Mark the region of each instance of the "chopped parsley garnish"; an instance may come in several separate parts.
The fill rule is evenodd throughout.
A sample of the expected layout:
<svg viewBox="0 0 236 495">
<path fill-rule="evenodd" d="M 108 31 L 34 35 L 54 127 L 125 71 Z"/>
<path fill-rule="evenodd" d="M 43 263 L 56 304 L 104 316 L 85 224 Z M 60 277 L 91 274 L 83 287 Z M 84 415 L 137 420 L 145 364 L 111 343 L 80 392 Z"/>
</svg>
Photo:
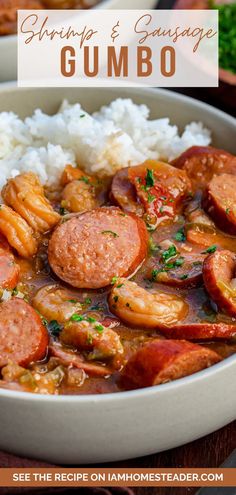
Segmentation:
<svg viewBox="0 0 236 495">
<path fill-rule="evenodd" d="M 12 291 L 11 294 L 12 296 L 16 296 L 18 294 L 18 290 L 16 286 Z"/>
<path fill-rule="evenodd" d="M 148 196 L 147 200 L 148 198 L 148 203 L 152 203 L 156 198 L 155 196 L 149 193 L 148 192 Z"/>
<path fill-rule="evenodd" d="M 70 317 L 70 321 L 78 322 L 82 321 L 86 321 L 90 323 L 95 323 L 96 321 L 96 319 L 92 317 L 87 316 L 79 315 L 76 313 L 74 314 Z"/>
<path fill-rule="evenodd" d="M 114 302 L 117 302 L 118 300 L 118 296 L 116 294 L 113 298 Z"/>
<path fill-rule="evenodd" d="M 67 212 L 66 208 L 62 206 L 60 206 L 59 213 L 61 216 L 64 216 Z"/>
<path fill-rule="evenodd" d="M 51 320 L 47 325 L 47 327 L 49 332 L 52 336 L 57 337 L 60 333 L 62 329 L 62 326 L 59 324 L 57 320 Z"/>
<path fill-rule="evenodd" d="M 112 277 L 111 282 L 112 286 L 113 285 L 117 282 L 118 278 L 119 277 L 116 276 Z"/>
<path fill-rule="evenodd" d="M 80 117 L 80 118 L 84 118 L 86 115 L 85 114 L 81 114 Z"/>
<path fill-rule="evenodd" d="M 184 258 L 182 257 L 179 258 L 175 260 L 171 263 L 166 263 L 166 266 L 165 264 L 166 269 L 171 269 L 176 268 L 182 266 L 184 262 Z"/>
<path fill-rule="evenodd" d="M 163 251 L 162 256 L 163 261 L 165 262 L 169 260 L 171 258 L 177 255 L 177 250 L 174 244 L 170 246 L 167 250 Z"/>
<path fill-rule="evenodd" d="M 121 288 L 124 284 L 122 283 L 118 285 L 117 284 L 117 288 Z"/>
<path fill-rule="evenodd" d="M 173 237 L 176 241 L 180 242 L 184 242 L 186 241 L 186 237 L 184 232 L 183 229 L 180 229 Z"/>
<path fill-rule="evenodd" d="M 81 315 L 79 315 L 76 313 L 74 314 L 70 317 L 70 321 L 74 321 L 77 322 L 85 320 L 85 317 Z"/>
<path fill-rule="evenodd" d="M 153 170 L 147 169 L 147 172 L 145 180 L 146 184 L 146 187 L 153 187 L 154 185 L 154 179 Z"/>
<path fill-rule="evenodd" d="M 179 279 L 184 280 L 188 278 L 188 274 L 184 274 L 179 277 L 181 278 Z"/>
<path fill-rule="evenodd" d="M 81 177 L 77 180 L 81 181 L 85 182 L 83 183 L 89 184 L 90 182 L 88 177 L 84 176 Z"/>
<path fill-rule="evenodd" d="M 73 304 L 75 304 L 79 302 L 75 299 L 70 299 L 67 301 Z"/>
<path fill-rule="evenodd" d="M 151 280 L 154 281 L 155 281 L 157 276 L 161 273 L 168 272 L 169 270 L 177 268 L 183 265 L 184 263 L 184 257 L 179 257 L 179 258 L 169 263 L 165 263 L 165 265 L 161 268 L 152 270 L 151 276 Z M 184 279 L 188 277 L 188 274 L 186 277 L 184 274 Z"/>
<path fill-rule="evenodd" d="M 105 230 L 100 233 L 105 234 L 110 234 L 115 238 L 119 237 L 120 236 L 116 233 L 110 230 Z"/>
<path fill-rule="evenodd" d="M 97 324 L 95 327 L 95 329 L 96 329 L 98 333 L 102 333 L 104 329 L 104 328 L 101 324 Z"/>
<path fill-rule="evenodd" d="M 97 321 L 96 320 L 94 317 L 86 317 L 83 319 L 89 322 L 89 323 L 93 323 Z"/>
<path fill-rule="evenodd" d="M 163 268 L 159 269 L 156 269 L 152 270 L 151 276 L 151 280 L 154 281 L 155 281 L 158 274 L 167 271 Z"/>
<path fill-rule="evenodd" d="M 86 299 L 85 297 L 84 304 L 88 305 L 92 303 L 92 302 L 91 298 L 87 297 Z"/>
<path fill-rule="evenodd" d="M 206 254 L 213 253 L 216 251 L 217 247 L 216 245 L 213 245 L 209 247 L 204 251 L 203 250 L 202 254 Z"/>
<path fill-rule="evenodd" d="M 225 212 L 226 210 L 226 214 L 229 214 L 230 212 L 230 208 L 226 208 Z"/>
</svg>

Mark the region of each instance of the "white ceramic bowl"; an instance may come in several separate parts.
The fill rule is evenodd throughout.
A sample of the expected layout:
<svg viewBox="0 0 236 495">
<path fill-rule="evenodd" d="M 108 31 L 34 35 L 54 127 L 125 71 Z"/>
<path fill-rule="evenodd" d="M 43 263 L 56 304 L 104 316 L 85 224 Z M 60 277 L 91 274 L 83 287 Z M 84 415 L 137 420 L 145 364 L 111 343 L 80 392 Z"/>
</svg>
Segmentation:
<svg viewBox="0 0 236 495">
<path fill-rule="evenodd" d="M 17 79 L 17 35 L 10 35 L 8 36 L 0 36 L 0 82 L 12 81 Z M 96 8 L 105 9 L 150 9 L 154 8 L 157 4 L 159 0 L 101 0 L 101 3 L 98 4 Z"/>
<path fill-rule="evenodd" d="M 209 369 L 171 383 L 135 391 L 104 395 L 72 396 L 42 396 L 5 390 L 0 390 L 0 449 L 14 453 L 62 464 L 76 464 L 114 461 L 149 454 L 181 445 L 211 432 L 234 420 L 236 416 L 236 356 L 232 356 Z M 200 120 L 212 130 L 214 144 L 236 153 L 235 122 L 233 118 L 201 102 L 164 90 L 73 89 L 48 89 L 20 90 L 10 85 L 0 85 L 0 110 L 14 110 L 22 116 L 29 115 L 37 106 L 49 112 L 55 112 L 63 98 L 67 98 L 70 102 L 80 101 L 87 111 L 93 111 L 119 96 L 130 96 L 138 103 L 146 103 L 152 110 L 152 117 L 160 117 L 169 116 L 172 122 L 182 127 L 192 120 Z"/>
</svg>

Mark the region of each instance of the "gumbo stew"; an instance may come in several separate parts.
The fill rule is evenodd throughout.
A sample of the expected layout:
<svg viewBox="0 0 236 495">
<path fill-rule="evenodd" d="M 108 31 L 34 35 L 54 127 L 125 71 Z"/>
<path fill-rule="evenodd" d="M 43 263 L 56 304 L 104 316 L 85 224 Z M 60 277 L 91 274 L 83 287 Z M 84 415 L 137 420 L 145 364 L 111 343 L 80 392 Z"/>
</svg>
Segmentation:
<svg viewBox="0 0 236 495">
<path fill-rule="evenodd" d="M 236 157 L 225 151 L 209 147 L 192 147 L 170 164 L 152 161 L 118 171 L 111 180 L 85 174 L 81 169 L 67 165 L 57 187 L 43 187 L 35 173 L 24 173 L 8 180 L 1 192 L 2 202 L 0 209 L 0 366 L 1 372 L 0 387 L 28 392 L 52 394 L 73 394 L 106 393 L 161 384 L 196 372 L 219 362 L 236 352 Z"/>
</svg>

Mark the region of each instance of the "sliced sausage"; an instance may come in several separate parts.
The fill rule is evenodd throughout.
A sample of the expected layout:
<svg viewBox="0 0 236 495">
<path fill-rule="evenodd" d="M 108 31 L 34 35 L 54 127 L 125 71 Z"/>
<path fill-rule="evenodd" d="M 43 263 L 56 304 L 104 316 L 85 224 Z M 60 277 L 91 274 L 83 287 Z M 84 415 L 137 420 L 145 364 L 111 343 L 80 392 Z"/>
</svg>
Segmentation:
<svg viewBox="0 0 236 495">
<path fill-rule="evenodd" d="M 180 341 L 176 340 L 155 340 L 146 344 L 133 355 L 132 355 L 122 372 L 122 384 L 127 388 L 141 388 L 161 384 L 190 375 L 221 361 L 221 357 L 215 352 L 211 350 L 184 340 Z"/>
<path fill-rule="evenodd" d="M 131 275 L 140 266 L 147 254 L 148 236 L 145 224 L 140 218 L 132 214 L 125 214 L 118 208 L 112 207 L 110 208 L 98 208 L 74 217 L 63 223 L 56 228 L 49 242 L 48 256 L 51 267 L 58 277 L 73 286 L 79 288 L 89 288 L 93 289 L 107 286 L 112 282 L 114 277 Z"/>
<path fill-rule="evenodd" d="M 236 175 L 222 174 L 221 176 L 217 176 L 212 179 L 208 185 L 204 194 L 202 203 L 205 210 L 214 220 L 217 226 L 229 234 L 236 235 L 236 210 L 235 206 L 236 200 Z"/>
<path fill-rule="evenodd" d="M 189 243 L 200 246 L 204 249 L 208 248 L 214 245 L 223 249 L 229 249 L 236 252 L 236 239 L 230 236 L 225 235 L 216 228 L 209 227 L 205 225 L 195 224 L 185 224 L 185 231 L 186 239 Z"/>
<path fill-rule="evenodd" d="M 47 350 L 48 340 L 48 334 L 46 328 L 42 323 L 40 317 L 31 306 L 22 299 L 13 298 L 10 300 L 0 304 L 0 367 L 7 365 L 8 361 L 13 361 L 22 366 L 26 366 L 33 361 L 38 361 L 44 358 Z"/>
<path fill-rule="evenodd" d="M 0 288 L 7 289 L 11 289 L 15 288 L 18 282 L 20 270 L 18 265 L 16 264 L 13 253 L 11 253 L 10 248 L 6 239 L 0 234 Z"/>
<path fill-rule="evenodd" d="M 203 277 L 205 286 L 210 296 L 220 309 L 233 316 L 236 316 L 236 288 L 234 284 L 236 268 L 236 257 L 234 253 L 226 250 L 217 251 L 206 258 L 203 267 Z"/>
<path fill-rule="evenodd" d="M 119 205 L 126 211 L 134 211 L 141 216 L 145 212 L 145 219 L 150 228 L 156 228 L 162 221 L 170 219 L 174 217 L 183 197 L 191 188 L 191 184 L 185 172 L 177 169 L 166 163 L 149 160 L 140 165 L 128 168 L 117 173 L 113 180 L 112 187 L 112 196 Z"/>
<path fill-rule="evenodd" d="M 167 250 L 162 252 L 159 258 L 154 259 L 152 269 L 148 277 L 153 281 L 180 288 L 196 287 L 202 284 L 202 266 L 205 256 L 199 248 L 193 248 L 183 243 L 180 248 L 177 248 L 173 256 L 164 261 L 163 256 L 170 251 L 171 247 Z"/>
<path fill-rule="evenodd" d="M 236 325 L 234 325 L 223 323 L 213 323 L 203 322 L 201 323 L 197 323 L 181 324 L 175 325 L 171 327 L 164 327 L 161 331 L 167 338 L 174 339 L 184 339 L 193 341 L 198 340 L 226 340 L 230 339 L 236 335 Z"/>
<path fill-rule="evenodd" d="M 118 171 L 115 175 L 112 181 L 111 190 L 111 200 L 113 201 L 125 211 L 135 213 L 141 217 L 144 213 L 144 208 L 138 199 L 135 187 L 129 180 L 129 168 L 125 168 Z"/>
<path fill-rule="evenodd" d="M 210 147 L 193 146 L 191 147 L 172 162 L 172 165 L 178 168 L 185 170 L 192 183 L 194 190 L 204 189 L 214 175 L 220 175 L 226 173 L 236 175 L 236 157 L 233 155 L 221 149 Z"/>
<path fill-rule="evenodd" d="M 71 367 L 72 366 L 79 369 L 83 369 L 88 375 L 94 376 L 98 376 L 103 377 L 111 375 L 114 371 L 109 368 L 109 367 L 97 364 L 86 362 L 81 354 L 76 353 L 69 349 L 65 347 L 61 346 L 61 344 L 55 342 L 49 346 L 49 350 L 50 354 L 60 359 L 63 365 Z"/>
</svg>

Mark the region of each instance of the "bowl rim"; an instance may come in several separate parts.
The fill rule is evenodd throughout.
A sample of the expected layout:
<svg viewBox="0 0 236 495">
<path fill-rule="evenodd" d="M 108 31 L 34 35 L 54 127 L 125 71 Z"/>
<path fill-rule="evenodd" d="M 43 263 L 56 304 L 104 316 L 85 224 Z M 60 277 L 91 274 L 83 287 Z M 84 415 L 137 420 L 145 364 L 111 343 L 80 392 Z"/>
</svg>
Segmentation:
<svg viewBox="0 0 236 495">
<path fill-rule="evenodd" d="M 55 395 L 41 394 L 37 394 L 30 392 L 15 391 L 15 390 L 0 388 L 0 398 L 4 398 L 28 401 L 38 401 L 72 403 L 82 402 L 87 403 L 117 401 L 131 399 L 144 398 L 147 396 L 152 396 L 159 392 L 168 393 L 176 389 L 181 389 L 185 386 L 196 383 L 207 377 L 211 378 L 215 374 L 219 373 L 228 368 L 236 364 L 236 354 L 235 354 L 210 367 L 188 376 L 163 384 L 132 390 L 127 390 L 116 392 L 112 392 L 101 394 Z M 108 88 L 112 93 L 118 91 L 130 92 L 134 95 L 149 94 L 155 96 L 156 93 L 165 97 L 169 96 L 172 100 L 181 101 L 191 104 L 209 112 L 219 118 L 225 119 L 230 123 L 235 126 L 235 118 L 221 110 L 206 103 L 185 95 L 171 91 L 171 89 L 153 88 Z M 17 90 L 24 92 L 30 90 L 34 92 L 47 90 L 49 91 L 55 88 L 18 88 L 15 81 L 0 83 L 0 95 L 6 91 Z M 88 91 L 92 91 L 94 88 L 87 88 Z M 86 88 L 76 88 L 84 91 Z M 58 90 L 63 90 L 63 88 L 58 88 Z"/>
<path fill-rule="evenodd" d="M 222 110 L 203 101 L 176 91 L 173 91 L 171 87 L 166 89 L 159 87 L 110 87 L 106 88 L 102 87 L 101 90 L 106 90 L 111 93 L 122 92 L 124 93 L 125 97 L 133 97 L 128 95 L 132 92 L 133 96 L 141 96 L 141 94 L 146 93 L 155 96 L 157 93 L 165 98 L 169 97 L 174 101 L 186 103 L 203 110 L 205 110 L 210 113 L 212 117 L 220 118 L 226 120 L 230 124 L 236 128 L 236 121 L 235 117 Z M 6 91 L 17 90 L 21 92 L 26 92 L 30 91 L 34 92 L 41 91 L 51 91 L 56 90 L 61 91 L 70 89 L 73 91 L 78 90 L 90 92 L 92 94 L 95 88 L 77 87 L 68 88 L 64 87 L 17 87 L 17 81 L 7 81 L 5 82 L 0 82 L 0 95 Z"/>
</svg>

